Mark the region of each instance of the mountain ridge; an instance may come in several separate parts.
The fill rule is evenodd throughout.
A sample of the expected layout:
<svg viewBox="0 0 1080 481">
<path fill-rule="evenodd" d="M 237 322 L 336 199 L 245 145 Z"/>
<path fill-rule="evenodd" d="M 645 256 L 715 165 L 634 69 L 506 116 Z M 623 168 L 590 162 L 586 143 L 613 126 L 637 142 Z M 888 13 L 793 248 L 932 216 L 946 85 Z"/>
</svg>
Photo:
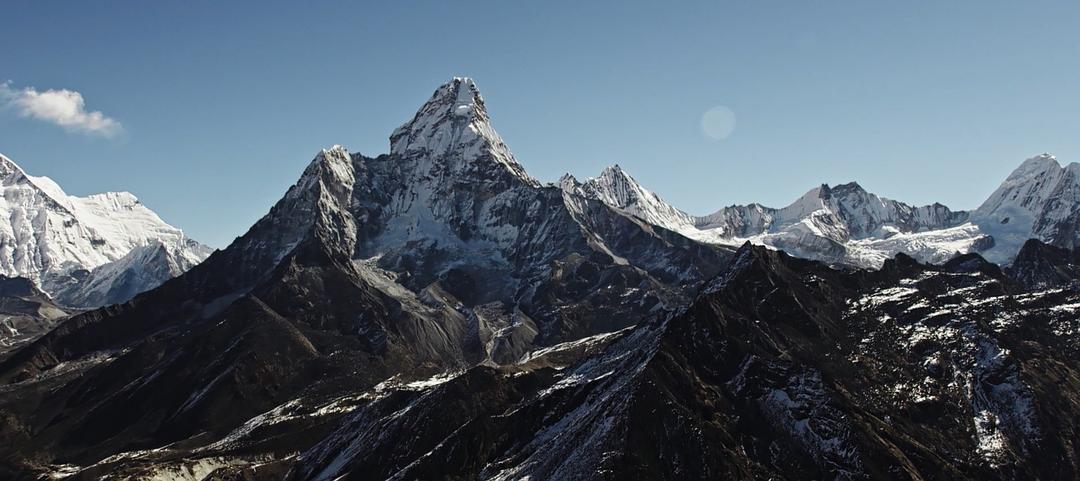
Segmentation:
<svg viewBox="0 0 1080 481">
<path fill-rule="evenodd" d="M 0 210 L 7 222 L 0 223 L 0 273 L 28 278 L 60 303 L 75 308 L 85 308 L 126 301 L 131 295 L 150 289 L 188 269 L 209 254 L 210 249 L 186 237 L 181 230 L 169 225 L 128 192 L 105 192 L 84 197 L 70 196 L 50 178 L 31 176 L 10 158 L 0 155 L 0 175 L 3 192 Z M 169 246 L 165 270 L 155 269 L 157 275 L 144 275 L 142 282 L 118 290 L 112 295 L 100 293 L 101 287 L 118 281 L 119 277 L 139 276 L 142 265 L 128 264 L 128 269 L 116 269 L 116 264 L 133 251 L 156 242 Z M 97 293 L 80 289 L 94 283 Z"/>
<path fill-rule="evenodd" d="M 967 211 L 953 211 L 941 203 L 915 206 L 871 194 L 854 181 L 833 186 L 823 184 L 808 191 L 792 203 L 782 208 L 771 208 L 760 204 L 732 205 L 703 216 L 695 216 L 678 209 L 644 187 L 616 164 L 604 169 L 600 176 L 581 182 L 568 173 L 557 182 L 563 189 L 600 200 L 649 222 L 706 243 L 736 246 L 747 240 L 829 263 L 864 268 L 879 268 L 886 259 L 904 252 L 927 262 L 942 262 L 957 254 L 979 251 L 998 264 L 1009 264 L 1025 240 L 1033 237 L 1068 248 L 1077 243 L 1079 216 L 1072 214 L 1080 205 L 1080 164 L 1074 163 L 1062 167 L 1051 154 L 1041 154 L 1022 163 L 980 207 Z M 1018 205 L 1007 200 L 1020 195 L 1017 189 L 1026 189 L 1027 197 Z M 1045 186 L 1040 192 L 1032 184 Z"/>
<path fill-rule="evenodd" d="M 23 479 L 181 478 L 271 480 L 388 479 L 712 479 L 718 477 L 791 479 L 1011 479 L 1019 477 L 1074 478 L 1077 424 L 1067 415 L 1080 405 L 1075 308 L 1080 302 L 1076 290 L 1043 285 L 1068 285 L 1079 271 L 1076 254 L 1030 244 L 1020 281 L 973 253 L 933 266 L 901 253 L 883 261 L 881 270 L 841 269 L 743 241 L 738 248 L 701 242 L 679 232 L 685 219 L 619 168 L 604 170 L 604 180 L 540 185 L 528 176 L 495 134 L 472 80 L 455 78 L 437 90 L 411 120 L 392 134 L 390 153 L 370 157 L 336 146 L 319 151 L 278 201 L 241 236 L 191 269 L 130 301 L 76 315 L 0 362 L 0 440 L 0 477 Z M 786 212 L 747 208 L 744 225 L 801 225 L 804 232 L 829 228 L 850 239 L 881 229 L 880 222 L 951 222 L 900 204 L 880 205 L 856 184 L 816 189 Z M 808 238 L 827 247 L 844 246 L 823 235 Z M 844 218 L 871 221 L 837 226 Z"/>
</svg>

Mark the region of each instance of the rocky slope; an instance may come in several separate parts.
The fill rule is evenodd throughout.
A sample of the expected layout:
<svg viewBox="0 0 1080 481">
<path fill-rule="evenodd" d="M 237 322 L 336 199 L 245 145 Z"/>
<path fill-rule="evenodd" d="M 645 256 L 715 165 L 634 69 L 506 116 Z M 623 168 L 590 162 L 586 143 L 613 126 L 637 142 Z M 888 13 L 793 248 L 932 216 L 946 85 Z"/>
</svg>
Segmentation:
<svg viewBox="0 0 1080 481">
<path fill-rule="evenodd" d="M 1062 248 L 1046 244 L 1036 239 L 1030 239 L 1023 246 L 1013 262 L 1007 269 L 1010 276 L 1023 286 L 1029 289 L 1040 289 L 1075 286 L 1080 279 L 1080 250 Z"/>
<path fill-rule="evenodd" d="M 585 343 L 591 352 L 568 363 L 555 348 L 514 366 L 482 367 L 407 388 L 374 390 L 330 436 L 297 457 L 287 479 L 905 479 L 1074 479 L 1078 472 L 1076 408 L 1080 408 L 1080 372 L 1073 358 L 1080 344 L 1073 307 L 1080 296 L 1076 291 L 1020 292 L 996 267 L 975 255 L 959 258 L 942 266 L 925 266 L 904 255 L 887 262 L 879 273 L 846 273 L 747 244 L 729 268 L 708 285 L 693 304 L 673 315 Z"/>
<path fill-rule="evenodd" d="M 0 275 L 0 360 L 11 352 L 45 333 L 68 314 L 53 302 L 49 296 L 40 290 L 28 279 L 16 277 L 12 278 Z"/>
<path fill-rule="evenodd" d="M 78 308 L 94 307 L 128 300 L 136 293 L 150 289 L 183 272 L 207 256 L 210 249 L 188 238 L 178 229 L 167 224 L 128 192 L 112 192 L 81 197 L 67 195 L 51 178 L 30 176 L 10 159 L 0 154 L 0 215 L 4 220 L 0 225 L 0 275 L 28 278 L 61 304 Z M 156 257 L 134 252 L 149 249 L 152 244 L 164 246 L 164 252 Z"/>
</svg>

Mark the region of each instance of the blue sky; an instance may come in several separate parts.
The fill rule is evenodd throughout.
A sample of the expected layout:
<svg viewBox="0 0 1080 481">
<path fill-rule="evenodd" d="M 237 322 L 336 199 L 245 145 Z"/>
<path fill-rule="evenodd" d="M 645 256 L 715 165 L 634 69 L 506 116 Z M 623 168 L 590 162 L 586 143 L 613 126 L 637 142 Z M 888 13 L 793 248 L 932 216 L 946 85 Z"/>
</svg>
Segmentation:
<svg viewBox="0 0 1080 481">
<path fill-rule="evenodd" d="M 408 119 L 438 85 L 458 74 L 477 79 L 496 127 L 530 173 L 547 182 L 568 171 L 582 178 L 597 174 L 606 165 L 617 162 L 651 189 L 690 213 L 703 214 L 729 204 L 755 201 L 782 207 L 816 184 L 856 180 L 875 193 L 913 203 L 940 201 L 955 208 L 974 208 L 1025 158 L 1049 150 L 1063 162 L 1080 161 L 1080 6 L 1074 2 L 480 2 L 387 2 L 383 5 L 354 2 L 77 2 L 17 1 L 0 5 L 4 31 L 0 52 L 0 79 L 11 93 L 65 88 L 82 94 L 86 113 L 37 112 L 39 118 L 23 116 L 17 104 L 0 109 L 0 150 L 33 174 L 51 176 L 73 195 L 125 189 L 194 237 L 216 247 L 223 247 L 269 209 L 319 149 L 336 143 L 369 155 L 387 152 L 389 132 Z M 720 105 L 735 113 L 735 128 L 725 140 L 710 138 L 702 129 L 703 114 Z M 89 117 L 95 111 L 119 124 L 106 129 Z"/>
</svg>

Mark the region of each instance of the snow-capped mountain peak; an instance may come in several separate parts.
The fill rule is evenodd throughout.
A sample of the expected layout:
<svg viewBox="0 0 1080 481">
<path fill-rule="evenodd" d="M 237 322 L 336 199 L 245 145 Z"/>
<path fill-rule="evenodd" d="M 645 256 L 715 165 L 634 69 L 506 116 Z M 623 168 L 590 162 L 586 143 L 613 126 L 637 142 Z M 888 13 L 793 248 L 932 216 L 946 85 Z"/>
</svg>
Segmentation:
<svg viewBox="0 0 1080 481">
<path fill-rule="evenodd" d="M 647 222 L 705 243 L 738 246 L 747 241 L 787 250 L 793 254 L 835 263 L 878 268 L 883 261 L 899 252 L 908 252 L 926 261 L 943 261 L 959 251 L 967 252 L 977 244 L 986 242 L 974 226 L 964 226 L 967 212 L 954 212 L 939 204 L 917 207 L 877 196 L 854 182 L 832 186 L 822 184 L 809 190 L 785 208 L 771 208 L 757 204 L 729 206 L 706 216 L 693 216 L 672 206 L 644 187 L 616 164 L 605 169 L 600 176 L 579 184 L 571 177 L 565 177 L 559 182 L 563 190 L 601 201 Z"/>
<path fill-rule="evenodd" d="M 1027 159 L 1009 175 L 1006 181 L 1015 181 L 1025 179 L 1044 172 L 1056 170 L 1062 168 L 1056 157 L 1056 156 L 1050 153 L 1043 153 Z"/>
<path fill-rule="evenodd" d="M 1068 170 L 1076 170 L 1080 165 L 1073 163 L 1064 169 L 1053 155 L 1045 153 L 1026 160 L 1016 169 L 1011 173 L 999 187 L 976 211 L 980 216 L 991 215 L 996 211 L 1005 208 L 1019 208 L 1033 214 L 1038 209 L 1055 193 Z"/>
<path fill-rule="evenodd" d="M 822 184 L 809 190 L 793 202 L 779 211 L 781 222 L 785 219 L 790 220 L 802 219 L 812 214 L 825 208 L 825 200 L 828 196 L 829 186 L 826 184 Z"/>
<path fill-rule="evenodd" d="M 530 185 L 538 186 L 539 182 L 532 178 L 516 160 L 500 136 L 493 128 L 482 97 L 474 81 L 465 77 L 456 77 L 449 82 L 439 87 L 412 119 L 393 132 L 390 138 L 392 155 L 404 158 L 423 158 L 421 165 L 434 173 L 446 170 L 453 172 L 483 168 L 476 165 L 490 162 L 503 168 Z"/>
<path fill-rule="evenodd" d="M 340 145 L 334 145 L 327 149 L 321 149 L 316 155 L 303 175 L 304 179 L 312 178 L 323 176 L 332 182 L 337 181 L 351 184 L 354 180 L 351 170 L 351 155 L 347 149 Z"/>
<path fill-rule="evenodd" d="M 694 223 L 692 217 L 669 204 L 657 195 L 644 187 L 616 163 L 605 168 L 598 177 L 588 179 L 583 183 L 579 183 L 567 173 L 559 183 L 564 191 L 599 201 L 628 213 L 651 224 L 686 235 L 688 226 Z"/>
<path fill-rule="evenodd" d="M 59 207 L 70 211 L 72 207 L 66 193 L 53 181 L 47 177 L 37 177 L 27 174 L 15 161 L 0 153 L 0 175 L 3 179 L 3 186 L 16 185 L 21 185 L 29 187 L 35 192 L 44 195 L 43 201 L 54 203 Z"/>
<path fill-rule="evenodd" d="M 559 181 L 563 190 L 596 199 L 648 222 L 702 242 L 737 246 L 745 240 L 787 250 L 794 254 L 828 262 L 872 268 L 880 267 L 883 261 L 903 251 L 925 262 L 942 262 L 959 253 L 978 252 L 993 263 L 1008 264 L 1026 240 L 1034 238 L 1057 246 L 1070 248 L 1080 246 L 1080 162 L 1062 166 L 1053 155 L 1046 153 L 1025 160 L 979 208 L 973 211 L 954 211 L 939 203 L 915 206 L 876 195 L 854 182 L 832 186 L 824 184 L 814 187 L 784 208 L 771 208 L 757 204 L 729 206 L 706 216 L 692 216 L 668 204 L 645 188 L 617 165 L 606 168 L 599 177 L 580 183 L 570 175 Z"/>
<path fill-rule="evenodd" d="M 209 255 L 210 249 L 187 238 L 182 231 L 166 223 L 155 213 L 141 204 L 135 196 L 126 192 L 110 192 L 80 197 L 69 195 L 50 178 L 30 176 L 10 158 L 0 154 L 0 216 L 6 222 L 0 222 L 0 275 L 27 277 L 60 302 L 75 307 L 90 307 L 85 301 L 88 297 L 77 291 L 87 278 L 95 276 L 94 272 L 107 272 L 99 268 L 121 260 L 133 250 L 155 242 L 162 242 L 176 258 L 169 260 L 185 269 Z M 149 289 L 169 278 L 154 278 L 154 284 L 132 286 L 128 291 Z M 180 269 L 159 269 L 149 266 L 136 267 L 179 275 Z M 120 302 L 128 299 L 98 297 L 103 302 Z M 111 280 L 98 278 L 93 281 L 99 286 L 108 284 Z"/>
<path fill-rule="evenodd" d="M 1028 159 L 1012 172 L 984 203 L 972 213 L 972 217 L 982 230 L 993 236 L 996 241 L 994 248 L 986 254 L 988 259 L 1000 263 L 1008 262 L 1028 239 L 1035 238 L 1064 247 L 1073 247 L 1080 243 L 1080 164 L 1074 163 L 1062 166 L 1052 154 L 1045 153 Z"/>
<path fill-rule="evenodd" d="M 612 206 L 624 208 L 645 207 L 650 203 L 659 199 L 659 197 L 647 190 L 616 163 L 605 168 L 597 178 L 589 178 L 581 187 L 594 194 L 596 198 Z"/>
<path fill-rule="evenodd" d="M 6 178 L 14 174 L 19 174 L 25 178 L 27 176 L 21 167 L 11 159 L 0 152 L 0 175 Z"/>
<path fill-rule="evenodd" d="M 580 183 L 575 176 L 569 173 L 564 173 L 560 178 L 556 184 L 559 188 L 565 192 L 572 192 Z"/>
</svg>

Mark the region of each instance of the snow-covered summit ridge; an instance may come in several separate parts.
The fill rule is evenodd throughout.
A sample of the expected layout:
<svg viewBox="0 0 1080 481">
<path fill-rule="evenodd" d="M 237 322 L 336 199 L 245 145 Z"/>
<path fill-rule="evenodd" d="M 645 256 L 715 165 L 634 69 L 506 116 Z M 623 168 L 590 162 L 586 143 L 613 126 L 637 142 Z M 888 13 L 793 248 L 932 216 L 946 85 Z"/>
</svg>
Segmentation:
<svg viewBox="0 0 1080 481">
<path fill-rule="evenodd" d="M 1005 264 L 1010 262 L 1025 240 L 1035 238 L 1066 247 L 1080 245 L 1080 164 L 1060 165 L 1051 154 L 1043 154 L 1024 161 L 979 209 L 972 211 L 954 211 L 939 203 L 915 206 L 875 195 L 854 182 L 832 186 L 825 184 L 812 188 L 786 207 L 774 208 L 756 204 L 728 206 L 706 216 L 693 216 L 672 206 L 645 188 L 617 165 L 606 168 L 599 177 L 580 182 L 567 173 L 557 184 L 566 192 L 599 200 L 650 223 L 702 242 L 736 246 L 746 241 L 786 250 L 792 254 L 833 263 L 872 268 L 880 267 L 885 260 L 902 251 L 924 262 L 941 262 L 959 253 L 978 252 L 994 262 Z"/>
<path fill-rule="evenodd" d="M 1063 168 L 1054 155 L 1045 153 L 1026 160 L 1006 178 L 1006 179 L 976 211 L 980 215 L 988 215 L 1005 206 L 1016 206 L 1033 213 L 1042 206 L 1049 198 L 1060 193 L 1057 189 L 1063 187 L 1063 183 L 1075 181 L 1075 174 L 1080 171 L 1080 164 L 1071 163 Z"/>
<path fill-rule="evenodd" d="M 1054 155 L 1050 153 L 1043 153 L 1027 159 L 1007 177 L 1006 183 L 1022 181 L 1048 171 L 1055 171 L 1060 170 L 1062 166 Z M 1074 161 L 1068 166 L 1078 165 Z"/>
<path fill-rule="evenodd" d="M 166 223 L 131 194 L 126 192 L 108 192 L 81 197 L 69 195 L 49 177 L 30 176 L 10 158 L 0 155 L 0 215 L 5 220 L 0 222 L 0 275 L 27 277 L 62 304 L 73 290 L 74 274 L 89 272 L 121 259 L 134 249 L 158 242 L 163 243 L 176 258 L 171 261 L 188 268 L 209 255 L 210 249 L 187 238 L 181 230 Z M 108 280 L 98 279 L 98 284 L 108 284 Z M 73 307 L 90 307 L 75 302 Z"/>
<path fill-rule="evenodd" d="M 1014 256 L 1025 241 L 1032 238 L 1063 247 L 1074 247 L 1080 245 L 1080 164 L 1073 162 L 1063 167 L 1052 154 L 1045 153 L 1026 160 L 972 213 L 973 220 L 984 231 L 994 236 L 997 244 L 987 254 L 987 258 L 996 262 L 1006 262 Z"/>
<path fill-rule="evenodd" d="M 588 179 L 581 184 L 572 176 L 566 173 L 560 181 L 560 187 L 566 192 L 601 201 L 610 206 L 627 212 L 651 224 L 682 233 L 685 226 L 694 222 L 693 217 L 673 207 L 657 195 L 648 190 L 616 164 L 604 169 L 598 177 Z"/>
<path fill-rule="evenodd" d="M 429 162 L 452 172 L 479 168 L 476 163 L 490 163 L 505 169 L 528 184 L 536 186 L 538 182 L 529 176 L 510 151 L 492 125 L 482 97 L 474 81 L 466 77 L 455 77 L 449 82 L 439 87 L 412 119 L 394 131 L 390 138 L 391 146 L 389 154 L 403 158 L 425 157 Z"/>
<path fill-rule="evenodd" d="M 786 207 L 774 208 L 759 204 L 733 205 L 700 217 L 679 210 L 645 187 L 617 164 L 604 169 L 599 176 L 580 181 L 567 173 L 554 185 L 566 195 L 593 199 L 648 223 L 705 243 L 737 246 L 747 241 L 830 263 L 875 268 L 901 251 L 925 262 L 942 262 L 959 253 L 980 252 L 996 262 L 1007 263 L 1026 239 L 1034 236 L 1048 241 L 1065 237 L 1060 231 L 1080 233 L 1080 218 L 1075 229 L 1061 225 L 1080 202 L 1070 201 L 1038 178 L 1076 178 L 1080 166 L 1061 168 L 1052 155 L 1046 154 L 1027 160 L 1005 182 L 999 192 L 1013 184 L 1010 193 L 1032 182 L 1049 193 L 1026 196 L 1023 205 L 1054 205 L 1051 215 L 1031 214 L 1026 217 L 1049 219 L 1046 226 L 1015 220 L 1015 214 L 993 216 L 985 206 L 976 211 L 955 211 L 939 203 L 917 206 L 875 195 L 855 182 L 814 187 Z M 409 238 L 430 224 L 416 221 L 430 217 L 447 220 L 458 229 L 464 228 L 462 212 L 480 213 L 467 191 L 488 199 L 519 186 L 540 187 L 539 183 L 526 173 L 491 125 L 485 104 L 474 81 L 458 76 L 437 89 L 411 119 L 391 134 L 390 162 L 393 175 L 383 176 L 401 188 L 390 207 L 394 217 L 403 216 L 413 220 L 399 222 L 402 234 Z M 316 171 L 351 170 L 349 154 L 337 145 L 315 158 L 329 165 Z M 1014 194 L 998 193 L 999 201 Z M 364 163 L 356 155 L 351 161 Z"/>
</svg>

